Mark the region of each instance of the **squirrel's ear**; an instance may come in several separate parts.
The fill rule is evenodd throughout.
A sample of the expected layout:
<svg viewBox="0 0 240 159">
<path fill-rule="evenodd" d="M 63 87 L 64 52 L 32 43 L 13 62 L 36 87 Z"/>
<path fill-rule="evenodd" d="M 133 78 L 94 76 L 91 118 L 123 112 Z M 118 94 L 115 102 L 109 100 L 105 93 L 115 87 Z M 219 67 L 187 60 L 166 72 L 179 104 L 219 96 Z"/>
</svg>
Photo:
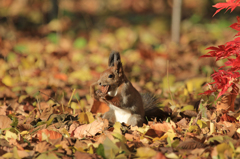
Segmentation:
<svg viewBox="0 0 240 159">
<path fill-rule="evenodd" d="M 117 61 L 121 62 L 121 60 L 119 52 L 115 51 L 112 51 L 109 57 L 108 67 L 109 65 L 109 67 L 113 67 Z"/>
</svg>

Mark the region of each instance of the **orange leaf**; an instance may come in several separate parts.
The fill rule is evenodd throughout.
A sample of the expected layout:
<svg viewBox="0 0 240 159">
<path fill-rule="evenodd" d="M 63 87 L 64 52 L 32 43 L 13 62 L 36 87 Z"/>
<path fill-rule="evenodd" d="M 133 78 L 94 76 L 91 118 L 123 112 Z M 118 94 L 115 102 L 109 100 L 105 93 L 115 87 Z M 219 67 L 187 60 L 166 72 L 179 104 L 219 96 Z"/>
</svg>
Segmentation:
<svg viewBox="0 0 240 159">
<path fill-rule="evenodd" d="M 224 96 L 217 104 L 217 111 L 223 111 L 225 113 L 229 111 L 229 110 L 234 112 L 234 103 L 239 92 L 239 88 L 234 84 L 233 83 L 232 88 L 231 94 Z"/>
<path fill-rule="evenodd" d="M 49 139 L 57 139 L 62 137 L 63 136 L 59 133 L 58 132 L 46 129 L 41 129 L 43 130 L 39 130 L 37 133 L 37 136 L 40 142 L 41 140 L 42 142 L 42 133 L 46 134 L 46 137 L 47 135 Z"/>
<path fill-rule="evenodd" d="M 150 126 L 151 128 L 155 130 L 155 132 L 159 132 L 159 134 L 157 133 L 159 135 L 163 132 L 167 132 L 169 130 L 173 129 L 171 124 L 166 122 L 162 122 L 164 123 L 157 123 L 153 125 Z"/>
<path fill-rule="evenodd" d="M 55 73 L 54 78 L 59 79 L 63 81 L 67 81 L 67 75 L 65 74 L 59 73 L 57 74 L 56 75 Z"/>
<path fill-rule="evenodd" d="M 92 103 L 91 113 L 102 113 L 102 114 L 110 110 L 109 109 L 109 108 L 107 104 L 100 101 L 94 98 L 93 105 Z"/>
<path fill-rule="evenodd" d="M 237 121 L 236 118 L 233 117 L 226 114 L 223 114 L 221 118 L 220 117 L 220 121 L 225 121 L 232 122 L 236 122 Z"/>
</svg>

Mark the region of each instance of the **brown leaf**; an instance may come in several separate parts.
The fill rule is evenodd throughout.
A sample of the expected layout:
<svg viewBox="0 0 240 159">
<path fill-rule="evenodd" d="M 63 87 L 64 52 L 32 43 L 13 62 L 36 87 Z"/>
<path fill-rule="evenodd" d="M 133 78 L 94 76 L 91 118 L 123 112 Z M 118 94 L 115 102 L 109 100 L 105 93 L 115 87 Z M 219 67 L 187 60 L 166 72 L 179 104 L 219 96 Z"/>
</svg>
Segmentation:
<svg viewBox="0 0 240 159">
<path fill-rule="evenodd" d="M 39 142 L 34 148 L 34 150 L 40 153 L 50 150 L 52 146 L 48 143 L 45 141 L 41 142 Z"/>
<path fill-rule="evenodd" d="M 206 146 L 200 142 L 197 141 L 193 139 L 188 139 L 180 143 L 177 147 L 183 149 L 192 149 L 199 148 L 203 148 Z"/>
<path fill-rule="evenodd" d="M 76 130 L 74 132 L 74 137 L 81 139 L 82 138 L 86 136 L 93 136 L 100 132 L 104 131 L 108 126 L 108 121 L 106 119 L 102 119 L 98 118 L 100 119 L 96 120 L 93 122 L 89 124 L 82 125 L 76 128 Z"/>
<path fill-rule="evenodd" d="M 0 107 L 0 115 L 7 115 L 7 108 L 8 108 L 6 104 L 5 104 L 1 106 Z"/>
<path fill-rule="evenodd" d="M 95 154 L 91 154 L 77 151 L 75 154 L 74 153 L 76 159 L 98 159 L 97 155 Z"/>
<path fill-rule="evenodd" d="M 9 117 L 4 115 L 0 115 L 0 129 L 10 128 L 11 126 L 12 121 Z"/>
<path fill-rule="evenodd" d="M 63 140 L 65 141 L 61 141 L 60 145 L 61 145 L 64 150 L 65 150 L 67 155 L 72 155 L 72 150 L 68 147 L 71 146 L 67 140 Z"/>
<path fill-rule="evenodd" d="M 157 134 L 158 131 L 161 135 L 161 132 L 166 132 L 171 129 L 173 129 L 171 124 L 166 122 L 162 122 L 164 123 L 157 123 L 150 126 L 150 128 L 154 129 Z"/>
<path fill-rule="evenodd" d="M 57 139 L 62 137 L 63 136 L 59 133 L 58 132 L 46 129 L 41 129 L 43 130 L 39 130 L 37 133 L 37 136 L 40 142 L 41 140 L 42 142 L 42 133 L 46 134 L 46 136 L 50 139 Z"/>
<path fill-rule="evenodd" d="M 232 88 L 231 94 L 227 95 L 222 97 L 221 102 L 220 100 L 217 104 L 217 109 L 215 110 L 219 111 L 228 112 L 229 110 L 234 112 L 234 103 L 239 92 L 239 88 L 234 84 L 233 83 Z"/>
<path fill-rule="evenodd" d="M 98 145 L 99 144 L 104 142 L 104 141 L 107 137 L 111 140 L 114 140 L 114 137 L 112 136 L 112 132 L 106 131 L 104 133 L 100 135 L 100 136 L 97 140 Z"/>
<path fill-rule="evenodd" d="M 159 152 L 155 155 L 157 156 L 155 156 L 150 159 L 167 159 L 165 155 L 163 153 Z"/>
<path fill-rule="evenodd" d="M 149 129 L 145 134 L 147 136 L 149 136 L 153 138 L 158 137 L 159 137 L 163 136 L 165 132 L 164 132 L 160 130 Z"/>
<path fill-rule="evenodd" d="M 22 146 L 18 143 L 16 139 L 12 138 L 8 139 L 10 145 L 18 146 L 16 147 L 20 150 L 24 150 Z"/>
<path fill-rule="evenodd" d="M 188 124 L 187 120 L 185 119 L 187 118 L 184 118 L 182 119 L 176 123 L 179 127 L 186 129 L 189 127 Z"/>
<path fill-rule="evenodd" d="M 94 114 L 98 113 L 102 113 L 102 114 L 110 110 L 109 109 L 109 108 L 107 104 L 100 101 L 94 98 L 93 101 L 93 103 L 91 109 L 91 113 L 96 113 Z"/>
<path fill-rule="evenodd" d="M 197 117 L 197 115 L 198 115 L 196 111 L 191 110 L 187 110 L 185 111 L 180 113 L 181 116 L 184 117 L 192 118 L 193 117 Z"/>
<path fill-rule="evenodd" d="M 221 121 L 219 122 L 218 122 L 216 126 L 217 126 L 218 131 L 222 131 L 223 134 L 226 134 L 231 137 L 233 136 L 237 129 L 236 125 L 235 123 L 231 123 L 226 121 Z"/>
<path fill-rule="evenodd" d="M 225 113 L 225 114 L 222 115 L 220 119 L 220 121 L 226 121 L 231 122 L 235 122 L 238 120 L 234 117 L 230 116 Z"/>
</svg>

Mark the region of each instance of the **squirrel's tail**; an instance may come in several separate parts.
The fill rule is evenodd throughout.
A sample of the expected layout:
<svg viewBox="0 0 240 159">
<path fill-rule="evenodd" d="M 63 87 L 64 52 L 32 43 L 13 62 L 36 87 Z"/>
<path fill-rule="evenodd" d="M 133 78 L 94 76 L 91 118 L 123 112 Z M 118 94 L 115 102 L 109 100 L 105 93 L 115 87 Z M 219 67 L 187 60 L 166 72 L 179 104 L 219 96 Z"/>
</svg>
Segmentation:
<svg viewBox="0 0 240 159">
<path fill-rule="evenodd" d="M 146 117 L 148 121 L 157 118 L 157 120 L 158 122 L 161 118 L 161 120 L 165 120 L 169 115 L 169 114 L 165 112 L 158 107 L 159 103 L 159 101 L 157 97 L 153 94 L 149 93 L 143 93 L 145 94 L 141 94 L 144 108 L 145 112 L 145 117 Z"/>
</svg>

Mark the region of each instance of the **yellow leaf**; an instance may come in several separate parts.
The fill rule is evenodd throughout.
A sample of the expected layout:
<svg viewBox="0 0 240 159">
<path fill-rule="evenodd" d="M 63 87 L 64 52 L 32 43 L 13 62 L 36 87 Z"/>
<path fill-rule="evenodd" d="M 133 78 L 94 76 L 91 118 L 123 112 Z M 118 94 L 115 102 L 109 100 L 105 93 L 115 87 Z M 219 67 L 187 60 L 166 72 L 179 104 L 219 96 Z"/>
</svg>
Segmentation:
<svg viewBox="0 0 240 159">
<path fill-rule="evenodd" d="M 25 135 L 29 134 L 29 131 L 22 131 L 20 134 L 24 136 Z"/>
<path fill-rule="evenodd" d="M 86 113 L 83 112 L 79 114 L 79 119 L 77 120 L 81 123 L 79 124 L 84 124 L 88 123 L 88 117 Z"/>
<path fill-rule="evenodd" d="M 8 158 L 12 159 L 13 157 L 13 153 L 6 153 L 0 157 L 7 158 L 8 159 Z"/>
<path fill-rule="evenodd" d="M 5 136 L 5 138 L 8 142 L 8 138 L 10 138 L 17 139 L 17 135 L 14 133 L 8 130 L 7 129 Z"/>
<path fill-rule="evenodd" d="M 108 156 L 108 158 L 115 158 L 116 155 L 119 151 L 119 149 L 107 136 L 103 143 L 104 148 L 104 152 L 105 156 Z"/>
<path fill-rule="evenodd" d="M 207 127 L 207 123 L 201 120 L 198 120 L 197 123 L 198 124 L 200 128 L 204 128 Z"/>
<path fill-rule="evenodd" d="M 144 134 L 148 131 L 150 127 L 147 125 L 146 126 L 140 127 L 138 127 L 137 131 L 138 131 L 143 134 Z"/>
<path fill-rule="evenodd" d="M 126 142 L 127 141 L 125 137 L 124 135 L 123 137 L 123 135 L 116 132 L 113 132 L 112 135 L 116 138 L 120 140 L 122 142 Z"/>
<path fill-rule="evenodd" d="M 90 112 L 86 112 L 88 118 L 88 122 L 91 123 L 95 120 L 92 113 Z"/>
<path fill-rule="evenodd" d="M 165 154 L 166 157 L 170 159 L 179 159 L 179 157 L 174 153 L 168 153 L 170 154 Z"/>
<path fill-rule="evenodd" d="M 122 134 L 121 129 L 121 123 L 117 122 L 114 124 L 114 131 L 113 132 L 117 133 Z"/>
<path fill-rule="evenodd" d="M 18 154 L 18 151 L 16 146 L 14 146 L 13 149 L 13 158 L 16 159 L 21 159 Z"/>
<path fill-rule="evenodd" d="M 12 85 L 13 87 L 13 81 L 11 76 L 7 75 L 3 77 L 2 82 L 3 83 L 6 85 L 11 87 Z"/>
<path fill-rule="evenodd" d="M 194 106 L 192 105 L 188 105 L 184 106 L 181 110 L 181 112 L 188 110 L 194 110 Z"/>
<path fill-rule="evenodd" d="M 141 147 L 137 149 L 136 157 L 137 156 L 140 158 L 150 158 L 156 155 L 158 153 L 156 151 L 148 147 Z"/>
</svg>

